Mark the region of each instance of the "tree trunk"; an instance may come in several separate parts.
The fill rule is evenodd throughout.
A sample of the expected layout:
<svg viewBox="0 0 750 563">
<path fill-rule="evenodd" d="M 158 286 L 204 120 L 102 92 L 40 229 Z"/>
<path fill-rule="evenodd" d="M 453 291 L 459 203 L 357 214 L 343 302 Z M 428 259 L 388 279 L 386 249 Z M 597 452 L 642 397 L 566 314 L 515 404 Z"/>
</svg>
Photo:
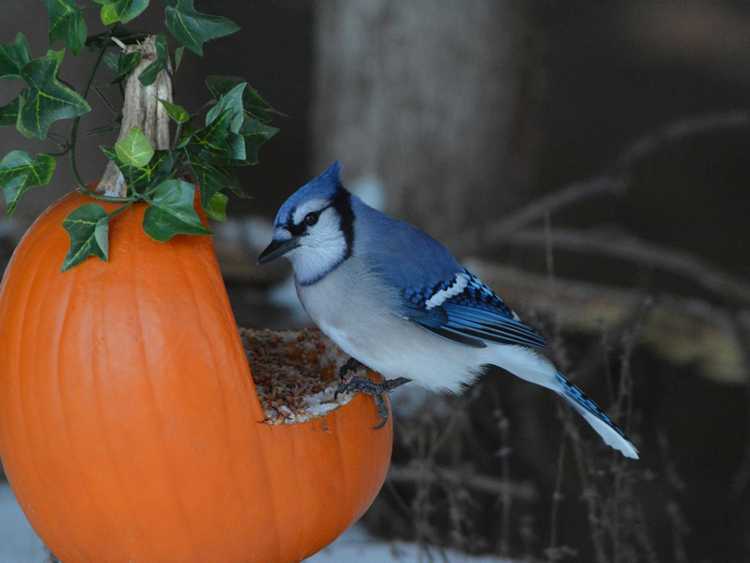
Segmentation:
<svg viewBox="0 0 750 563">
<path fill-rule="evenodd" d="M 522 16 L 510 0 L 323 0 L 317 4 L 314 133 L 313 147 L 316 170 L 322 170 L 331 160 L 341 159 L 348 187 L 368 177 L 384 186 L 387 210 L 416 224 L 445 241 L 468 226 L 496 217 L 518 200 L 529 179 L 529 131 L 527 106 L 533 97 L 526 94 L 518 39 L 522 31 Z"/>
</svg>

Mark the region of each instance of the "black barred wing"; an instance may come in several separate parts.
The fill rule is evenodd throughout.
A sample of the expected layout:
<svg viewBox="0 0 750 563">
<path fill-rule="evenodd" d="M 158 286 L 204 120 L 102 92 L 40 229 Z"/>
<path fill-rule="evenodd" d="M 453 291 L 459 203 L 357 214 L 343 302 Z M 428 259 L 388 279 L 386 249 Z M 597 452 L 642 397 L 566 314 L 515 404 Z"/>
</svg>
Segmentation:
<svg viewBox="0 0 750 563">
<path fill-rule="evenodd" d="M 516 314 L 487 286 L 480 279 L 464 269 L 456 273 L 452 278 L 440 282 L 429 288 L 411 288 L 403 292 L 406 313 L 406 317 L 440 336 L 474 347 L 481 348 L 486 347 L 488 341 L 504 344 L 520 345 L 535 348 L 543 348 L 545 344 L 543 337 L 534 330 L 522 323 Z"/>
</svg>

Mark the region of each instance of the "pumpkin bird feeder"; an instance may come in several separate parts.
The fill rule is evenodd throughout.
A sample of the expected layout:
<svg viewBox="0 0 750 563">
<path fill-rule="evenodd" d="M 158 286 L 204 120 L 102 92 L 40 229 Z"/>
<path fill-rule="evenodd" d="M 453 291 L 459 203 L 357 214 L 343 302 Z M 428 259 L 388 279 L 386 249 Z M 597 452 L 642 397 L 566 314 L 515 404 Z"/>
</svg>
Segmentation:
<svg viewBox="0 0 750 563">
<path fill-rule="evenodd" d="M 75 191 L 52 205 L 26 232 L 5 272 L 0 291 L 0 453 L 11 486 L 30 523 L 53 553 L 64 562 L 297 562 L 326 546 L 363 514 L 379 491 L 388 468 L 392 441 L 391 422 L 380 430 L 374 401 L 362 395 L 333 398 L 338 368 L 346 359 L 317 331 L 299 333 L 238 330 L 209 236 L 177 236 L 164 243 L 144 231 L 144 222 L 154 209 L 139 201 L 123 208 L 117 203 Z M 156 55 L 153 38 L 128 49 L 142 49 L 142 67 L 128 77 L 121 140 L 136 126 L 158 150 L 169 151 L 167 104 L 157 103 L 157 98 L 172 101 L 168 75 L 163 69 L 151 85 L 145 87 L 137 77 Z M 71 240 L 63 224 L 75 209 L 96 203 L 108 214 L 121 209 L 108 225 L 107 261 L 92 257 L 66 271 L 61 271 Z M 110 163 L 97 192 L 111 196 L 128 193 L 122 175 Z"/>
</svg>

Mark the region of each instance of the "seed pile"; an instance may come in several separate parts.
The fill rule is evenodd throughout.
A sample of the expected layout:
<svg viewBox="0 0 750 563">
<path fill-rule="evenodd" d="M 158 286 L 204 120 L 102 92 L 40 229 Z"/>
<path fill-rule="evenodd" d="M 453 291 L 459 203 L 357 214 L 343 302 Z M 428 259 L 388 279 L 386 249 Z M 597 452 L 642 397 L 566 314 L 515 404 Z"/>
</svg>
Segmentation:
<svg viewBox="0 0 750 563">
<path fill-rule="evenodd" d="M 257 330 L 240 328 L 239 332 L 250 364 L 257 392 L 268 424 L 287 424 L 303 422 L 315 417 L 324 415 L 353 399 L 350 393 L 341 394 L 334 400 L 335 391 L 338 385 L 338 369 L 349 358 L 318 330 L 285 331 Z"/>
</svg>

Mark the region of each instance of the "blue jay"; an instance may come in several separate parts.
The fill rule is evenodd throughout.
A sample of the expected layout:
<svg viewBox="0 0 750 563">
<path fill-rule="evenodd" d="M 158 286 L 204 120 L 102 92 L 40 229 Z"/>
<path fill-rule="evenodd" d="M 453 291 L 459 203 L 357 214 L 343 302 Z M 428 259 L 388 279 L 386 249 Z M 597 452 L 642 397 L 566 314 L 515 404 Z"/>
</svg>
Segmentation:
<svg viewBox="0 0 750 563">
<path fill-rule="evenodd" d="M 544 338 L 521 321 L 516 313 L 483 282 L 460 264 L 443 245 L 410 224 L 390 218 L 349 193 L 340 182 L 340 164 L 336 162 L 323 173 L 300 188 L 284 202 L 275 217 L 273 239 L 258 259 L 261 264 L 285 255 L 292 263 L 298 297 L 317 327 L 356 361 L 378 372 L 387 379 L 379 385 L 363 378 L 354 378 L 340 387 L 341 391 L 362 391 L 376 397 L 383 424 L 387 415 L 382 394 L 410 380 L 434 390 L 456 392 L 473 381 L 487 364 L 498 366 L 527 381 L 550 389 L 565 399 L 610 446 L 630 458 L 639 458 L 636 448 L 602 410 L 577 387 L 569 382 L 539 350 L 545 346 Z M 357 364 L 350 362 L 342 368 L 342 375 Z"/>
</svg>

